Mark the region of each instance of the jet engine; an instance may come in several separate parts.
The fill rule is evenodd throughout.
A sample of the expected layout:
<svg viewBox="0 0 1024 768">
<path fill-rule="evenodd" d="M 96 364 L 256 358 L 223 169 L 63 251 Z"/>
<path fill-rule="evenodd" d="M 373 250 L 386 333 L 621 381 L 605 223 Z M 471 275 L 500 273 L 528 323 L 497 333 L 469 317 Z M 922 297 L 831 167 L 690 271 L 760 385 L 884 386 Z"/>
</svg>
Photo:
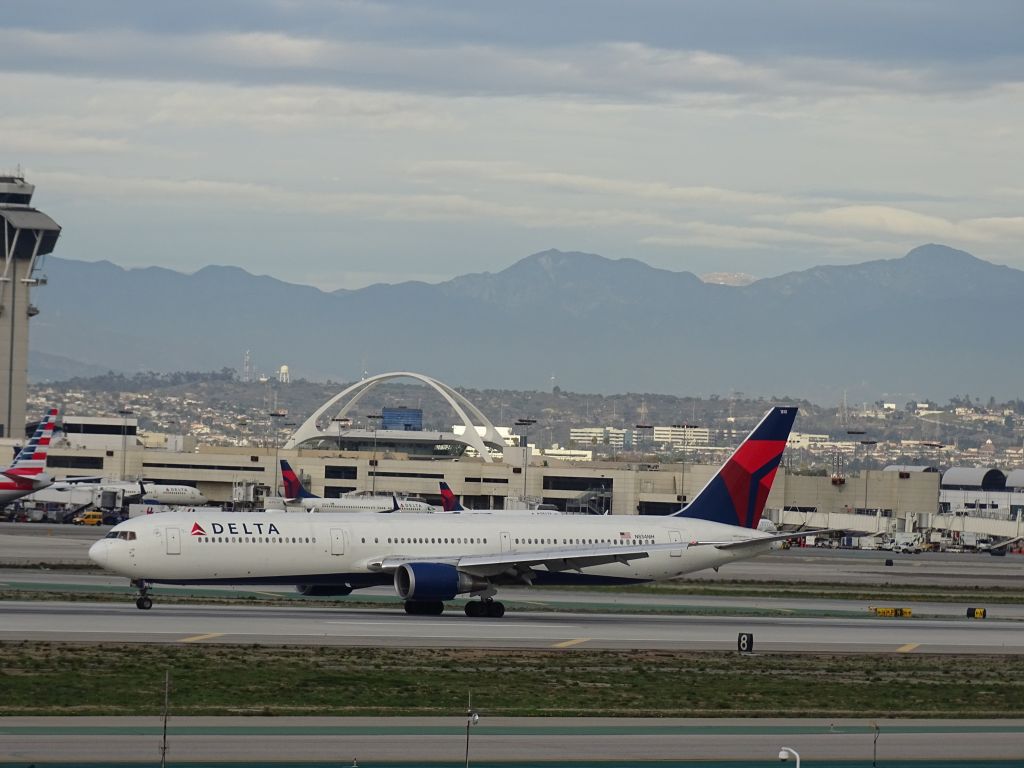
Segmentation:
<svg viewBox="0 0 1024 768">
<path fill-rule="evenodd" d="M 440 563 L 404 563 L 395 571 L 394 584 L 397 594 L 405 600 L 424 601 L 442 601 L 451 599 L 458 594 L 480 591 L 487 589 L 489 585 L 487 581 L 462 572 L 452 565 Z"/>
<path fill-rule="evenodd" d="M 348 584 L 331 584 L 309 585 L 302 584 L 296 586 L 297 592 L 304 596 L 316 597 L 337 596 L 349 595 L 353 590 Z"/>
</svg>

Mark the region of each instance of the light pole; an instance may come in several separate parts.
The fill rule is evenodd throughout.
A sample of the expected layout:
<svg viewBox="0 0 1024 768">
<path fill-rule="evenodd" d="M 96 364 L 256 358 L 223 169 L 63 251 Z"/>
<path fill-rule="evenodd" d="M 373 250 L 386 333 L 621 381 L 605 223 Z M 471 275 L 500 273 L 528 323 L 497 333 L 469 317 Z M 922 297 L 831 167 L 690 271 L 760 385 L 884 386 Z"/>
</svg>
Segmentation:
<svg viewBox="0 0 1024 768">
<path fill-rule="evenodd" d="M 465 768 L 469 768 L 469 756 L 470 734 L 471 726 L 476 725 L 479 721 L 479 715 L 471 706 L 471 694 L 470 692 L 467 707 L 466 737 L 465 748 Z"/>
<path fill-rule="evenodd" d="M 787 761 L 789 756 L 792 755 L 795 759 L 796 768 L 800 768 L 800 756 L 796 751 L 788 747 L 782 747 L 779 752 L 778 756 L 780 761 Z"/>
<path fill-rule="evenodd" d="M 536 423 L 536 419 L 526 418 L 520 418 L 515 423 L 516 426 L 521 427 L 521 443 L 523 450 L 523 494 L 522 494 L 524 506 L 527 504 L 527 474 L 529 450 L 528 441 L 527 428 Z"/>
<path fill-rule="evenodd" d="M 373 421 L 373 451 L 370 465 L 372 469 L 371 490 L 371 495 L 375 495 L 375 488 L 377 472 L 377 461 L 376 457 L 377 443 L 377 431 L 378 425 L 383 417 L 382 414 L 369 414 L 365 417 Z"/>
<path fill-rule="evenodd" d="M 687 457 L 689 430 L 695 428 L 695 425 L 684 424 L 676 424 L 670 425 L 675 429 L 683 429 L 683 437 L 682 444 L 683 448 L 682 453 L 681 491 L 681 503 L 685 505 L 687 502 L 685 487 L 686 465 Z"/>
<path fill-rule="evenodd" d="M 276 408 L 268 412 L 270 429 L 275 450 L 274 472 L 274 496 L 281 496 L 281 489 L 278 483 L 278 479 L 280 475 L 279 451 L 280 447 L 280 428 L 278 420 L 287 417 L 287 411 L 281 410 Z"/>
<path fill-rule="evenodd" d="M 125 480 L 126 472 L 126 447 L 127 421 L 128 417 L 134 413 L 131 409 L 123 408 L 117 412 L 122 416 L 122 442 L 121 453 L 122 463 L 120 480 Z"/>
</svg>

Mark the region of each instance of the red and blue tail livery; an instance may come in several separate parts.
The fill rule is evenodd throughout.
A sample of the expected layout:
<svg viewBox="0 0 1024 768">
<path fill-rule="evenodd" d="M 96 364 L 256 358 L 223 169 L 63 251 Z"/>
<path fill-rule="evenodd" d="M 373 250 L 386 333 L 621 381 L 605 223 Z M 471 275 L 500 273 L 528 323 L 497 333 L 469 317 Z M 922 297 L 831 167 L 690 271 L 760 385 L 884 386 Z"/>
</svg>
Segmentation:
<svg viewBox="0 0 1024 768">
<path fill-rule="evenodd" d="M 699 519 L 748 528 L 757 528 L 760 520 L 798 410 L 796 407 L 774 407 L 764 417 L 753 431 L 689 505 L 675 514 L 680 517 Z"/>
<path fill-rule="evenodd" d="M 310 493 L 302 484 L 296 473 L 291 467 L 287 460 L 282 459 L 280 462 L 283 485 L 285 497 L 289 499 L 300 499 L 317 498 L 314 494 Z"/>
<path fill-rule="evenodd" d="M 440 485 L 440 491 L 442 503 L 442 509 L 446 512 L 460 512 L 465 510 L 447 483 L 441 480 Z"/>
</svg>

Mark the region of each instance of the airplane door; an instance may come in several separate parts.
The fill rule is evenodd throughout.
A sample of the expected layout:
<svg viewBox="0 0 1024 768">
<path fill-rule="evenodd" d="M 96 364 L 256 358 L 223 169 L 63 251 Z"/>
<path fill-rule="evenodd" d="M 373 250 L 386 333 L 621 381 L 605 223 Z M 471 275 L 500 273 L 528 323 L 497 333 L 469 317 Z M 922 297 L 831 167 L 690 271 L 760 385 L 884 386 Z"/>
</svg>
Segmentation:
<svg viewBox="0 0 1024 768">
<path fill-rule="evenodd" d="M 166 528 L 166 553 L 170 555 L 177 555 L 181 553 L 180 534 L 180 529 L 176 528 Z"/>
<path fill-rule="evenodd" d="M 511 551 L 511 537 L 509 532 L 500 532 L 501 542 L 501 552 L 507 552 Z"/>
<path fill-rule="evenodd" d="M 676 530 L 669 530 L 669 536 L 671 542 L 682 542 L 680 531 Z M 670 551 L 670 556 L 675 557 L 681 557 L 682 553 L 682 549 L 674 549 Z"/>
<path fill-rule="evenodd" d="M 331 555 L 344 555 L 345 551 L 345 529 L 333 528 L 331 531 Z"/>
</svg>

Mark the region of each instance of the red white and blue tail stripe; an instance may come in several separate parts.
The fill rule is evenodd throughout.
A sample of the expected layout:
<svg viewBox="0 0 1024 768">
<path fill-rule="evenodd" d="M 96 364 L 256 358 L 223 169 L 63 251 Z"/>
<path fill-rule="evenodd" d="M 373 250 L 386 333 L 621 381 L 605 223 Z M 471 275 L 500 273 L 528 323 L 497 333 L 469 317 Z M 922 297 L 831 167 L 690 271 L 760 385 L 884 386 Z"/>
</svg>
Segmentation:
<svg viewBox="0 0 1024 768">
<path fill-rule="evenodd" d="M 797 407 L 775 407 L 768 411 L 761 421 L 721 468 L 689 505 L 675 514 L 680 517 L 700 519 L 747 528 L 757 528 L 797 413 Z"/>
<path fill-rule="evenodd" d="M 42 474 L 46 466 L 47 456 L 53 433 L 57 416 L 57 409 L 50 409 L 44 419 L 40 421 L 30 440 L 19 451 L 10 467 L 3 471 L 4 475 L 14 479 Z"/>
</svg>

